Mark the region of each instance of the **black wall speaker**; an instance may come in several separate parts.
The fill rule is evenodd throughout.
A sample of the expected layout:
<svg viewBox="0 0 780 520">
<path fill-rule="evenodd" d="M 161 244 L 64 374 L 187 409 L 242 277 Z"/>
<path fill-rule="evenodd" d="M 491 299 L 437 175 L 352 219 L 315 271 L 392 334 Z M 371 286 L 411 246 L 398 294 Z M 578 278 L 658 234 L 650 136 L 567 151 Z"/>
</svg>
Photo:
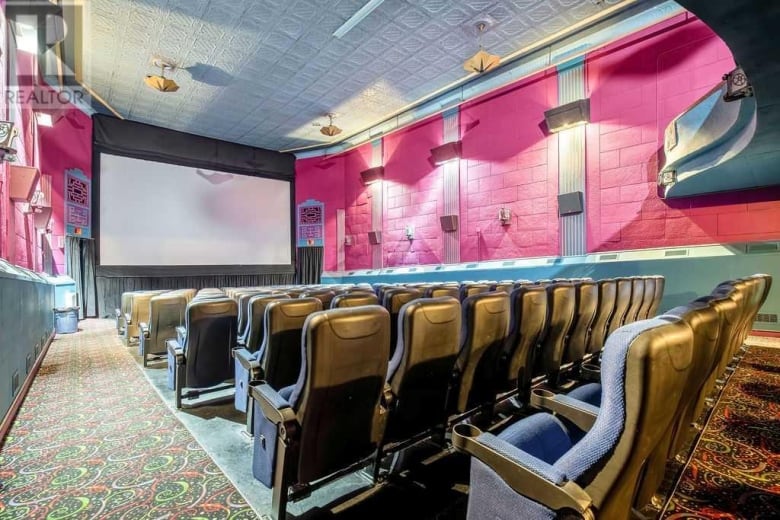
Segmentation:
<svg viewBox="0 0 780 520">
<path fill-rule="evenodd" d="M 382 179 L 384 175 L 384 166 L 379 166 L 365 170 L 360 173 L 362 181 L 364 185 L 369 185 L 378 181 Z"/>
<path fill-rule="evenodd" d="M 449 232 L 457 231 L 458 227 L 459 215 L 444 215 L 440 217 L 440 223 L 442 231 Z"/>
<path fill-rule="evenodd" d="M 561 216 L 582 213 L 584 209 L 583 198 L 583 192 L 578 191 L 558 195 L 558 215 Z"/>
<path fill-rule="evenodd" d="M 381 231 L 369 231 L 368 234 L 369 244 L 374 245 L 381 244 Z"/>
<path fill-rule="evenodd" d="M 590 111 L 589 98 L 574 101 L 551 109 L 544 112 L 545 121 L 550 132 L 556 132 L 578 125 L 588 123 L 590 116 Z"/>
</svg>

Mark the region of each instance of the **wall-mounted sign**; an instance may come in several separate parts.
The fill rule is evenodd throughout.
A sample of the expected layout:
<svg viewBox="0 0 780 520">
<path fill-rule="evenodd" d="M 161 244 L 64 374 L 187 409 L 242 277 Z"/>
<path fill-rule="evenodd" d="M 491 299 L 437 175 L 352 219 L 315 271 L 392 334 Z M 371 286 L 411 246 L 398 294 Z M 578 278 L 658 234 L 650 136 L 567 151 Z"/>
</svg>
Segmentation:
<svg viewBox="0 0 780 520">
<path fill-rule="evenodd" d="M 79 169 L 74 168 L 65 171 L 65 220 L 66 234 L 83 238 L 91 238 L 91 180 Z"/>
<path fill-rule="evenodd" d="M 297 247 L 322 247 L 324 244 L 324 203 L 311 199 L 309 199 L 297 205 Z"/>
</svg>

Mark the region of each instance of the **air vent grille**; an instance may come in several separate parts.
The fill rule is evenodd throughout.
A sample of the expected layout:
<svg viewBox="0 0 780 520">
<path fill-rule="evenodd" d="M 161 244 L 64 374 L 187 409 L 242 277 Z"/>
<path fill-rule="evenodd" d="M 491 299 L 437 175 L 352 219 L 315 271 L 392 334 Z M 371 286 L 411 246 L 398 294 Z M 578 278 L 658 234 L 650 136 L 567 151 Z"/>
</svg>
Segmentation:
<svg viewBox="0 0 780 520">
<path fill-rule="evenodd" d="M 410 267 L 409 272 L 416 272 L 417 270 L 417 268 L 415 267 L 411 268 Z"/>
<path fill-rule="evenodd" d="M 686 249 L 678 249 L 674 250 L 668 250 L 664 252 L 664 256 L 667 257 L 676 257 L 687 256 L 688 254 L 688 250 Z"/>
<path fill-rule="evenodd" d="M 28 354 L 26 357 L 26 374 L 28 374 L 31 372 L 33 364 L 33 354 Z M 36 347 L 37 349 L 37 344 Z"/>
<path fill-rule="evenodd" d="M 618 254 L 614 253 L 612 254 L 604 254 L 599 256 L 598 260 L 601 261 L 617 260 L 618 258 Z"/>
<path fill-rule="evenodd" d="M 466 265 L 466 269 L 473 269 L 478 267 L 478 263 L 471 263 Z"/>
<path fill-rule="evenodd" d="M 510 267 L 514 266 L 516 262 L 514 261 L 504 261 L 502 265 L 504 267 Z"/>
<path fill-rule="evenodd" d="M 759 313 L 756 317 L 756 322 L 771 323 L 778 323 L 778 315 L 771 313 Z"/>
<path fill-rule="evenodd" d="M 392 274 L 394 271 L 394 269 L 389 269 L 384 272 L 387 274 Z"/>
<path fill-rule="evenodd" d="M 13 373 L 11 380 L 11 392 L 12 396 L 16 396 L 18 392 L 19 388 L 19 375 L 18 371 L 17 371 Z"/>
<path fill-rule="evenodd" d="M 780 251 L 780 243 L 776 242 L 770 242 L 768 243 L 759 243 L 747 244 L 746 252 L 749 254 L 767 253 Z"/>
</svg>

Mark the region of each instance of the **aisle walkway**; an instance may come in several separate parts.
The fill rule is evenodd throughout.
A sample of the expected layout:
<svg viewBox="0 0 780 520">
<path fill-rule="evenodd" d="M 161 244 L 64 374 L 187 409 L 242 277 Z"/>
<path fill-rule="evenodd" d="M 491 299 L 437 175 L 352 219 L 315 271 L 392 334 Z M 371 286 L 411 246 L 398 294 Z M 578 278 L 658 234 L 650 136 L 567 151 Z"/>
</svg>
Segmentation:
<svg viewBox="0 0 780 520">
<path fill-rule="evenodd" d="M 250 519 L 258 518 L 244 499 L 182 424 L 159 398 L 126 348 L 107 332 L 107 321 L 80 322 L 81 333 L 60 336 L 54 341 L 0 453 L 0 519 L 87 518 L 113 519 L 168 518 Z"/>
</svg>

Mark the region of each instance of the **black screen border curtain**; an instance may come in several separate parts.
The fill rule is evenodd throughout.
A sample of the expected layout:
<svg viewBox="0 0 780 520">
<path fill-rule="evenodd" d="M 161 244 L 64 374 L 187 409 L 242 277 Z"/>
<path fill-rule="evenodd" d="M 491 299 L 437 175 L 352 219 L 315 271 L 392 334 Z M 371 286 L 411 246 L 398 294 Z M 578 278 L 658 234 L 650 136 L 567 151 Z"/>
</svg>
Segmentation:
<svg viewBox="0 0 780 520">
<path fill-rule="evenodd" d="M 323 269 L 324 248 L 320 246 L 318 247 L 301 247 L 297 249 L 296 262 L 296 283 L 302 285 L 314 285 L 320 283 Z"/>
<path fill-rule="evenodd" d="M 75 281 L 79 308 L 79 319 L 98 317 L 96 276 L 95 263 L 95 240 L 67 235 L 66 240 L 66 273 Z"/>
</svg>

